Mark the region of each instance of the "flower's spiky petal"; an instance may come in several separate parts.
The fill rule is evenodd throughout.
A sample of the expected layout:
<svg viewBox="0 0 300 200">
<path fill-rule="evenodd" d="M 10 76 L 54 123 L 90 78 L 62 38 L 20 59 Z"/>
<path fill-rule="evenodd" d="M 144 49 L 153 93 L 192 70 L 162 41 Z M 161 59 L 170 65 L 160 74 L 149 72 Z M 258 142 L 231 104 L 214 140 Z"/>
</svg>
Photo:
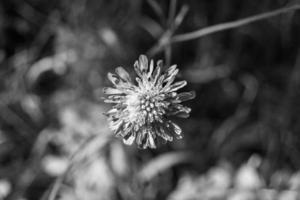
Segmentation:
<svg viewBox="0 0 300 200">
<path fill-rule="evenodd" d="M 134 69 L 138 76 L 141 77 L 142 77 L 142 73 L 139 66 L 139 62 L 137 60 L 134 64 Z"/>
<path fill-rule="evenodd" d="M 150 62 L 149 71 L 147 75 L 147 78 L 150 79 L 152 75 L 154 67 L 154 62 L 152 59 Z"/>
<path fill-rule="evenodd" d="M 154 133 L 148 133 L 148 135 L 147 146 L 151 148 L 156 148 L 155 141 L 155 137 L 154 139 L 155 135 Z"/>
<path fill-rule="evenodd" d="M 183 118 L 188 118 L 190 115 L 190 113 L 184 112 L 178 112 L 177 114 L 176 112 L 176 117 Z"/>
<path fill-rule="evenodd" d="M 118 76 L 114 74 L 109 72 L 107 75 L 108 78 L 114 85 L 115 86 L 117 87 L 119 85 L 120 81 L 119 77 Z"/>
<path fill-rule="evenodd" d="M 136 76 L 136 81 L 138 84 L 139 88 L 143 88 L 143 84 L 141 79 L 137 77 Z"/>
<path fill-rule="evenodd" d="M 117 114 L 118 110 L 114 108 L 110 110 L 105 114 L 108 116 Z"/>
<path fill-rule="evenodd" d="M 104 102 L 107 103 L 121 103 L 122 101 L 121 100 L 111 99 L 105 99 Z"/>
<path fill-rule="evenodd" d="M 121 129 L 123 125 L 124 122 L 121 120 L 111 120 L 109 124 L 109 126 L 114 132 L 116 135 L 120 130 L 121 132 Z"/>
<path fill-rule="evenodd" d="M 114 104 L 112 109 L 107 112 L 109 122 L 109 126 L 116 136 L 122 137 L 125 144 L 130 145 L 135 141 L 140 148 L 156 148 L 156 142 L 159 137 L 165 141 L 171 141 L 175 138 L 182 138 L 182 130 L 175 122 L 168 120 L 168 116 L 188 117 L 191 109 L 182 105 L 181 102 L 189 100 L 195 97 L 195 93 L 191 92 L 183 92 L 178 94 L 177 91 L 186 85 L 187 81 L 174 82 L 179 70 L 176 65 L 172 65 L 163 74 L 161 70 L 163 69 L 162 61 L 158 61 L 155 67 L 153 59 L 149 63 L 146 56 L 141 55 L 134 65 L 134 69 L 137 75 L 134 83 L 130 76 L 124 68 L 120 67 L 116 68 L 115 73 L 108 73 L 108 78 L 112 83 L 114 87 L 104 88 L 103 92 L 107 95 L 103 102 Z"/>
<path fill-rule="evenodd" d="M 182 134 L 182 130 L 178 125 L 171 121 L 169 121 L 168 124 L 169 125 L 168 128 L 172 130 L 170 131 L 174 131 L 175 135 L 177 139 L 181 139 L 183 137 Z"/>
<path fill-rule="evenodd" d="M 129 75 L 126 70 L 122 67 L 117 67 L 115 71 L 117 75 L 121 78 L 126 82 L 127 82 L 131 83 L 132 81 Z"/>
<path fill-rule="evenodd" d="M 189 100 L 194 99 L 196 95 L 194 91 L 190 91 L 192 92 L 183 92 L 178 94 L 177 97 L 178 103 L 179 103 Z"/>
<path fill-rule="evenodd" d="M 177 69 L 173 72 L 174 74 L 165 79 L 166 84 L 165 87 L 169 87 L 174 81 L 176 77 L 177 72 L 178 74 L 178 69 Z"/>
<path fill-rule="evenodd" d="M 126 145 L 132 145 L 136 138 L 135 134 L 134 133 L 133 131 L 132 133 L 131 133 L 127 135 L 129 137 L 125 137 L 124 136 L 123 141 Z"/>
<path fill-rule="evenodd" d="M 177 68 L 177 65 L 171 65 L 173 66 L 169 67 L 165 73 L 165 82 L 167 82 L 171 79 L 176 76 L 179 70 L 175 68 Z"/>
<path fill-rule="evenodd" d="M 154 70 L 152 77 L 152 82 L 153 84 L 151 85 L 155 85 L 160 75 L 162 66 L 162 61 L 158 61 L 157 64 L 157 66 Z"/>
<path fill-rule="evenodd" d="M 192 110 L 188 107 L 184 106 L 180 104 L 171 104 L 173 105 L 169 106 L 168 111 L 168 115 L 176 115 L 176 116 L 180 113 L 184 113 L 189 114 L 191 111 Z"/>
<path fill-rule="evenodd" d="M 141 133 L 140 135 L 139 133 L 137 140 L 137 144 L 139 147 L 144 149 L 149 148 L 156 148 L 155 139 L 155 133 L 151 132 L 150 130 L 144 129 Z"/>
<path fill-rule="evenodd" d="M 168 92 L 171 92 L 176 91 L 185 86 L 186 86 L 187 82 L 185 81 L 181 81 L 177 82 L 171 85 L 168 90 L 170 91 Z"/>
<path fill-rule="evenodd" d="M 168 134 L 164 129 L 162 124 L 159 124 L 159 125 L 155 127 L 155 129 L 158 135 L 164 139 L 164 140 L 169 141 L 173 141 L 173 137 Z"/>
<path fill-rule="evenodd" d="M 162 85 L 165 78 L 165 75 L 161 75 L 158 80 L 156 84 L 156 87 L 160 89 L 163 87 Z"/>
<path fill-rule="evenodd" d="M 119 89 L 107 87 L 105 88 L 103 88 L 103 93 L 109 95 L 124 94 L 124 91 Z"/>
<path fill-rule="evenodd" d="M 140 55 L 139 60 L 139 68 L 142 73 L 143 74 L 147 73 L 148 67 L 148 60 L 146 56 L 144 55 Z"/>
<path fill-rule="evenodd" d="M 130 137 L 132 132 L 131 133 L 131 128 L 132 124 L 124 122 L 122 125 L 121 130 L 123 131 L 119 131 L 115 133 L 117 135 L 115 136 L 120 136 L 124 138 L 126 138 Z"/>
<path fill-rule="evenodd" d="M 120 95 L 110 95 L 112 96 L 108 96 L 106 100 L 105 98 L 104 101 L 106 103 L 114 103 L 112 104 L 122 103 L 123 99 L 124 101 L 125 96 L 123 95 L 124 96 Z"/>
<path fill-rule="evenodd" d="M 146 132 L 144 128 L 143 130 L 138 133 L 140 134 L 137 134 L 136 141 L 136 142 L 138 146 L 138 147 L 143 148 L 145 148 L 146 138 Z"/>
</svg>

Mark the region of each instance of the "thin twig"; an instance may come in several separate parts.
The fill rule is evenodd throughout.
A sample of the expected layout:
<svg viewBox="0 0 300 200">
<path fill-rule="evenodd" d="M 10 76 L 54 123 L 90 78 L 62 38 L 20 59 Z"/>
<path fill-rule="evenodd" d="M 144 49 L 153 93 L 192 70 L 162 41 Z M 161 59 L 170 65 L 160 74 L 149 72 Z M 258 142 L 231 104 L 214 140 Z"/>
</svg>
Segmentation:
<svg viewBox="0 0 300 200">
<path fill-rule="evenodd" d="M 242 19 L 231 22 L 223 23 L 212 26 L 188 33 L 178 35 L 173 37 L 171 40 L 172 43 L 181 42 L 195 39 L 214 33 L 234 28 L 248 24 L 264 19 L 279 15 L 280 14 L 286 13 L 291 11 L 300 9 L 300 5 L 298 4 L 293 6 L 279 9 L 261 14 Z"/>
<path fill-rule="evenodd" d="M 176 12 L 177 2 L 177 0 L 171 0 L 169 7 L 168 23 L 167 26 L 172 27 L 174 24 L 173 23 Z"/>
<path fill-rule="evenodd" d="M 161 21 L 161 23 L 166 23 L 165 20 L 164 12 L 163 11 L 158 3 L 154 0 L 147 0 L 147 2 L 151 7 L 155 13 L 159 18 Z"/>
<path fill-rule="evenodd" d="M 169 31 L 172 32 L 173 32 L 175 23 L 173 23 L 176 12 L 177 2 L 177 0 L 171 0 L 169 7 L 169 11 L 167 29 L 171 30 Z M 168 45 L 166 45 L 164 49 L 166 64 L 167 67 L 169 67 L 171 62 L 172 56 L 172 49 L 170 44 Z"/>
<path fill-rule="evenodd" d="M 187 5 L 183 5 L 178 13 L 178 14 L 175 18 L 173 24 L 174 24 L 172 28 L 173 28 L 174 31 L 181 25 L 185 17 L 188 12 L 189 8 Z"/>
<path fill-rule="evenodd" d="M 163 49 L 165 50 L 165 55 L 167 55 L 168 54 L 166 48 L 167 47 L 171 45 L 170 39 L 171 39 L 173 35 L 176 30 L 181 24 L 188 11 L 188 6 L 184 5 L 183 5 L 180 10 L 178 14 L 174 19 L 171 26 L 167 27 L 165 31 L 162 35 L 158 41 L 159 42 L 155 45 L 149 50 L 148 49 L 147 55 L 149 55 L 151 57 Z M 170 59 L 171 61 L 171 58 Z M 168 64 L 168 61 L 167 62 Z"/>
<path fill-rule="evenodd" d="M 171 45 L 167 45 L 169 46 L 166 46 L 164 51 L 165 55 L 165 62 L 167 63 L 165 63 L 167 67 L 170 67 L 171 63 L 172 55 L 172 50 Z"/>
</svg>

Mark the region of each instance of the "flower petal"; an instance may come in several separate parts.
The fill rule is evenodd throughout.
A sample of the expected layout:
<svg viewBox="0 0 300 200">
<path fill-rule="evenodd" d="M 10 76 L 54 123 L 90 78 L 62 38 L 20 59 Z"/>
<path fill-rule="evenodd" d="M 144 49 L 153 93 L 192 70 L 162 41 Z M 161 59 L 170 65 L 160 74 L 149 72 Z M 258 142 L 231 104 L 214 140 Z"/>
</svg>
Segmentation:
<svg viewBox="0 0 300 200">
<path fill-rule="evenodd" d="M 175 68 L 177 68 L 177 65 L 171 65 L 173 66 L 169 67 L 165 73 L 166 78 L 165 82 L 166 82 L 171 78 L 177 75 L 177 74 L 179 70 Z"/>
<path fill-rule="evenodd" d="M 103 93 L 109 95 L 120 94 L 124 94 L 126 93 L 122 90 L 114 88 L 108 87 L 104 88 L 103 89 Z"/>
<path fill-rule="evenodd" d="M 146 148 L 148 147 L 152 148 L 156 148 L 155 141 L 154 136 L 153 138 L 154 134 L 150 132 L 149 131 L 147 135 Z"/>
<path fill-rule="evenodd" d="M 141 77 L 142 77 L 142 73 L 139 66 L 139 62 L 137 60 L 134 64 L 134 69 L 138 76 Z"/>
<path fill-rule="evenodd" d="M 176 91 L 177 90 L 185 86 L 186 86 L 187 82 L 185 81 L 180 81 L 178 82 L 177 82 L 171 85 L 169 91 L 170 92 Z"/>
<path fill-rule="evenodd" d="M 142 73 L 142 74 L 147 72 L 148 68 L 148 60 L 146 56 L 144 55 L 140 55 L 139 60 L 139 68 Z"/>
<path fill-rule="evenodd" d="M 162 125 L 163 124 L 158 124 L 160 125 L 155 126 L 155 129 L 156 133 L 166 141 L 172 141 L 173 139 L 173 137 L 168 134 L 164 129 Z"/>
<path fill-rule="evenodd" d="M 104 102 L 107 103 L 121 103 L 122 101 L 118 99 L 105 99 Z"/>
<path fill-rule="evenodd" d="M 147 134 L 145 128 L 144 129 L 140 131 L 137 133 L 136 142 L 139 148 L 141 148 L 145 149 L 146 147 L 147 138 Z"/>
<path fill-rule="evenodd" d="M 179 70 L 177 68 L 174 72 L 174 74 L 165 79 L 164 82 L 168 82 L 167 83 L 165 87 L 167 87 L 173 83 L 176 77 L 176 73 L 177 74 Z"/>
<path fill-rule="evenodd" d="M 162 88 L 162 84 L 164 80 L 165 76 L 166 75 L 161 75 L 158 80 L 156 84 L 156 87 L 161 88 Z"/>
<path fill-rule="evenodd" d="M 119 119 L 115 120 L 110 120 L 109 125 L 109 126 L 114 132 L 116 135 L 122 128 L 123 124 L 123 120 Z"/>
<path fill-rule="evenodd" d="M 176 138 L 179 139 L 183 138 L 182 134 L 182 130 L 178 125 L 171 121 L 169 121 L 168 124 L 169 125 L 168 128 L 172 130 L 175 134 Z"/>
<path fill-rule="evenodd" d="M 105 116 L 117 115 L 117 114 L 119 111 L 120 110 L 114 108 L 110 110 L 103 114 L 107 115 Z"/>
<path fill-rule="evenodd" d="M 166 113 L 170 116 L 175 115 L 179 117 L 185 118 L 188 117 L 190 112 L 191 112 L 191 108 L 184 106 L 180 104 L 170 104 L 172 105 L 168 107 L 168 112 Z"/>
<path fill-rule="evenodd" d="M 155 85 L 159 77 L 161 72 L 161 68 L 159 64 L 157 64 L 157 66 L 154 70 L 152 78 L 153 77 L 152 83 L 153 81 L 153 85 Z M 162 63 L 161 61 L 160 63 Z"/>
<path fill-rule="evenodd" d="M 125 96 L 123 95 L 111 95 L 107 97 L 104 101 L 106 103 L 122 103 L 124 100 Z"/>
<path fill-rule="evenodd" d="M 183 92 L 178 94 L 177 96 L 177 100 L 179 100 L 178 104 L 179 103 L 183 102 L 189 100 L 190 100 L 195 98 L 196 94 L 194 91 L 189 91 L 191 92 Z"/>
<path fill-rule="evenodd" d="M 119 77 L 123 79 L 124 81 L 129 82 L 131 83 L 131 81 L 132 83 L 131 78 L 127 71 L 122 67 L 117 67 L 115 71 Z"/>
<path fill-rule="evenodd" d="M 131 136 L 130 134 L 128 138 L 125 138 L 124 136 L 123 140 L 124 144 L 128 145 L 132 145 L 136 137 L 135 134 L 131 134 Z"/>
<path fill-rule="evenodd" d="M 118 86 L 119 85 L 121 81 L 118 76 L 109 72 L 107 75 L 108 79 L 116 86 Z"/>
<path fill-rule="evenodd" d="M 190 114 L 189 112 L 179 112 L 175 114 L 177 116 L 175 117 L 183 118 L 187 118 L 191 115 Z"/>
<path fill-rule="evenodd" d="M 152 74 L 154 67 L 154 62 L 152 59 L 150 62 L 148 75 L 147 76 L 148 80 L 152 75 Z"/>
</svg>

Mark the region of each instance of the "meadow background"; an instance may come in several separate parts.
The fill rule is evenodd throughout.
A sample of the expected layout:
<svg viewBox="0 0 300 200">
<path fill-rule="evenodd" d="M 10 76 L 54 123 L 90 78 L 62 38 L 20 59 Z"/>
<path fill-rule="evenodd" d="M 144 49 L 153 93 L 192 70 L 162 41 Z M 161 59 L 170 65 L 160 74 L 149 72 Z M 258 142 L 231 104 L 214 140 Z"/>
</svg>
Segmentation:
<svg viewBox="0 0 300 200">
<path fill-rule="evenodd" d="M 182 34 L 221 23 L 233 21 L 280 8 L 299 4 L 299 0 L 258 0 L 246 1 L 190 0 L 172 1 L 140 0 L 55 0 L 49 1 L 33 0 L 0 1 L 0 199 L 15 200 L 107 200 L 140 199 L 197 200 L 276 200 L 291 200 L 300 199 L 300 60 L 300 11 L 289 12 L 243 26 L 207 35 L 203 37 L 160 47 L 161 42 L 170 39 L 170 33 Z M 145 54 L 156 60 L 163 59 L 167 65 L 176 63 L 180 71 L 178 78 L 189 81 L 185 91 L 195 90 L 197 97 L 186 103 L 192 110 L 190 118 L 177 120 L 184 132 L 184 139 L 159 145 L 157 149 L 140 150 L 136 145 L 126 147 L 119 138 L 113 137 L 103 113 L 111 107 L 103 103 L 103 87 L 110 85 L 106 73 L 121 65 L 133 75 L 133 64 L 140 54 Z"/>
</svg>

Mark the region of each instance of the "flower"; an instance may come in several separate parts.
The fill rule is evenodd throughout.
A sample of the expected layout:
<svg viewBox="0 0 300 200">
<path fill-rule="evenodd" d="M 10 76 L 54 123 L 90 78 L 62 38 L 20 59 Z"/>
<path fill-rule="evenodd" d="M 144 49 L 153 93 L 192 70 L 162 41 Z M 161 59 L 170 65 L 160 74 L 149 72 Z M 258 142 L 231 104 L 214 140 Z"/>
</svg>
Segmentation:
<svg viewBox="0 0 300 200">
<path fill-rule="evenodd" d="M 108 73 L 108 78 L 115 87 L 110 87 L 104 88 L 104 93 L 108 95 L 103 102 L 115 104 L 106 114 L 108 116 L 109 126 L 116 135 L 123 137 L 124 144 L 131 145 L 135 140 L 140 148 L 156 148 L 156 142 L 159 137 L 166 141 L 172 141 L 174 136 L 179 139 L 182 138 L 182 130 L 177 124 L 168 119 L 169 116 L 188 117 L 191 109 L 182 105 L 181 102 L 195 98 L 195 92 L 187 92 L 177 93 L 176 91 L 188 84 L 186 81 L 179 81 L 174 83 L 175 78 L 179 70 L 176 65 L 170 67 L 163 73 L 161 72 L 162 66 L 162 61 L 158 61 L 156 68 L 152 59 L 149 64 L 146 56 L 141 55 L 138 61 L 135 62 L 134 67 L 137 76 L 134 82 L 126 71 L 121 67 L 116 68 L 115 73 Z"/>
</svg>

